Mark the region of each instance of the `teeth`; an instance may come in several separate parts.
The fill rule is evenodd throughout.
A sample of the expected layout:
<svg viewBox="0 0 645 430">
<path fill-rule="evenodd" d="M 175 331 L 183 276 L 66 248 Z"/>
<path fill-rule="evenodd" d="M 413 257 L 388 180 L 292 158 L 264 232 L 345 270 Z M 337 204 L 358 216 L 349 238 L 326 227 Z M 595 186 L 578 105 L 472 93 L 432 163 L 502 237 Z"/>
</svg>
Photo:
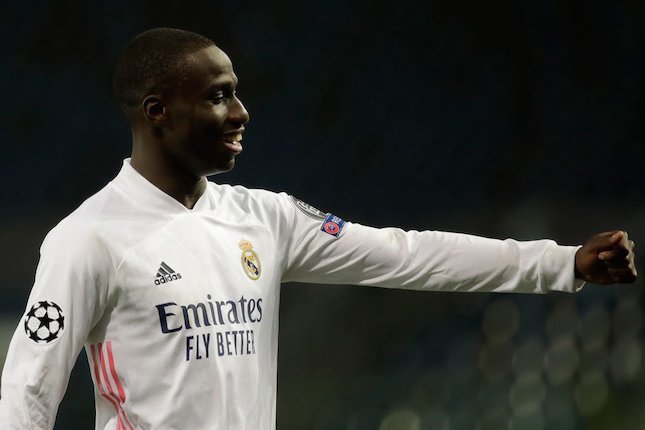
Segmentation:
<svg viewBox="0 0 645 430">
<path fill-rule="evenodd" d="M 242 141 L 243 138 L 241 133 L 240 133 L 236 135 L 235 135 L 232 137 L 233 141 L 239 142 Z"/>
</svg>

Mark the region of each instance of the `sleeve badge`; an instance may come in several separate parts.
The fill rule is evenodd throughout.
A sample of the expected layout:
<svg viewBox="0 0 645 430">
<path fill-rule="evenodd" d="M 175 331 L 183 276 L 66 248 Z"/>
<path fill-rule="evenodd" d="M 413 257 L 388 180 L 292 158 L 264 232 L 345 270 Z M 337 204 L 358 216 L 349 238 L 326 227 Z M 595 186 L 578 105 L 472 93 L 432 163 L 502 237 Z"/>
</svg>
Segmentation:
<svg viewBox="0 0 645 430">
<path fill-rule="evenodd" d="M 338 217 L 330 213 L 325 218 L 321 226 L 321 231 L 322 231 L 335 237 L 339 237 L 342 230 L 346 223 L 345 221 Z"/>
<path fill-rule="evenodd" d="M 27 336 L 33 341 L 38 344 L 48 344 L 59 338 L 63 334 L 65 317 L 61 308 L 55 303 L 51 301 L 39 301 L 31 307 L 24 317 L 24 329 Z"/>
</svg>

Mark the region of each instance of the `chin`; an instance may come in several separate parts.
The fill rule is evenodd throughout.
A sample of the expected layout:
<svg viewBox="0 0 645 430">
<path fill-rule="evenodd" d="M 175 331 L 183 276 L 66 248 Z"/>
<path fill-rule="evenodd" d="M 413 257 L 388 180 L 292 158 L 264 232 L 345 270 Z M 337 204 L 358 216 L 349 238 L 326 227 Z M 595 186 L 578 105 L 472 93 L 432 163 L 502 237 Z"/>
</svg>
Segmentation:
<svg viewBox="0 0 645 430">
<path fill-rule="evenodd" d="M 203 176 L 211 176 L 231 171 L 234 168 L 235 164 L 235 160 L 234 158 L 225 163 L 219 164 L 219 165 L 213 168 L 209 169 L 205 175 Z"/>
</svg>

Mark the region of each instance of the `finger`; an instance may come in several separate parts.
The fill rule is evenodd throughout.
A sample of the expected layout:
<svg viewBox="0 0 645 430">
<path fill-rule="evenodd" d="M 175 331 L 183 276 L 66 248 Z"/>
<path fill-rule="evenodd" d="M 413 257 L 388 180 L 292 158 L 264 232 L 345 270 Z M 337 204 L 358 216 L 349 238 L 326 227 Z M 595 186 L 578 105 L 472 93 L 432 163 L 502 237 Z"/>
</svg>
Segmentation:
<svg viewBox="0 0 645 430">
<path fill-rule="evenodd" d="M 598 257 L 608 267 L 620 267 L 630 265 L 634 265 L 635 255 L 632 250 L 629 251 L 621 249 L 619 250 L 615 250 L 602 252 Z"/>
<path fill-rule="evenodd" d="M 623 234 L 619 241 L 617 242 L 615 246 L 617 247 L 621 247 L 627 249 L 631 249 L 631 245 L 633 244 L 633 241 L 629 240 L 628 233 L 626 232 L 622 232 Z M 614 237 L 613 235 L 612 238 Z"/>
<path fill-rule="evenodd" d="M 620 230 L 618 230 L 611 235 L 611 240 L 613 241 L 614 245 L 623 244 L 624 244 L 626 247 L 629 242 L 628 236 L 627 232 Z"/>
<path fill-rule="evenodd" d="M 609 269 L 620 270 L 625 268 L 629 268 L 632 266 L 632 262 L 628 259 L 623 259 L 625 260 L 613 261 L 605 261 L 604 263 L 605 267 L 609 270 Z"/>
<path fill-rule="evenodd" d="M 604 232 L 593 236 L 586 246 L 589 250 L 596 251 L 600 251 L 612 249 L 615 245 L 621 241 L 626 233 L 621 230 L 613 230 L 615 231 Z"/>
<path fill-rule="evenodd" d="M 613 276 L 618 275 L 630 273 L 633 275 L 637 275 L 636 269 L 634 264 L 631 263 L 625 266 L 613 268 L 607 268 L 607 273 Z"/>
<path fill-rule="evenodd" d="M 626 268 L 618 269 L 608 269 L 608 273 L 614 282 L 619 283 L 630 283 L 634 282 L 637 278 L 637 272 L 634 266 Z"/>
<path fill-rule="evenodd" d="M 601 252 L 597 255 L 599 259 L 605 262 L 610 262 L 617 261 L 626 260 L 626 258 L 630 253 L 629 249 L 623 248 L 620 248 Z"/>
</svg>

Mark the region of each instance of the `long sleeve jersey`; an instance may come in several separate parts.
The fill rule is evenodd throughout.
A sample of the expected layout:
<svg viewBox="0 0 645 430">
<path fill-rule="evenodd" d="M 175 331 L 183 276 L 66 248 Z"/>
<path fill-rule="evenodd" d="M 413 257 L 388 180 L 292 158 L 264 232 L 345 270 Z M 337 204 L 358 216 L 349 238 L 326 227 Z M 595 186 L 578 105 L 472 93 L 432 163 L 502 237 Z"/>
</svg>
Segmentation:
<svg viewBox="0 0 645 430">
<path fill-rule="evenodd" d="M 61 222 L 44 239 L 34 284 L 25 312 L 12 338 L 2 376 L 0 407 L 1 430 L 52 429 L 59 404 L 67 388 L 69 375 L 81 348 L 85 348 L 94 385 L 97 430 L 120 429 L 275 430 L 279 294 L 281 283 L 290 281 L 330 284 L 348 284 L 422 290 L 544 293 L 549 290 L 574 291 L 578 286 L 574 278 L 574 247 L 558 246 L 554 241 L 502 241 L 455 233 L 366 227 L 320 211 L 286 194 L 211 183 L 192 209 L 188 209 L 140 176 L 126 160 L 118 176 Z"/>
</svg>

